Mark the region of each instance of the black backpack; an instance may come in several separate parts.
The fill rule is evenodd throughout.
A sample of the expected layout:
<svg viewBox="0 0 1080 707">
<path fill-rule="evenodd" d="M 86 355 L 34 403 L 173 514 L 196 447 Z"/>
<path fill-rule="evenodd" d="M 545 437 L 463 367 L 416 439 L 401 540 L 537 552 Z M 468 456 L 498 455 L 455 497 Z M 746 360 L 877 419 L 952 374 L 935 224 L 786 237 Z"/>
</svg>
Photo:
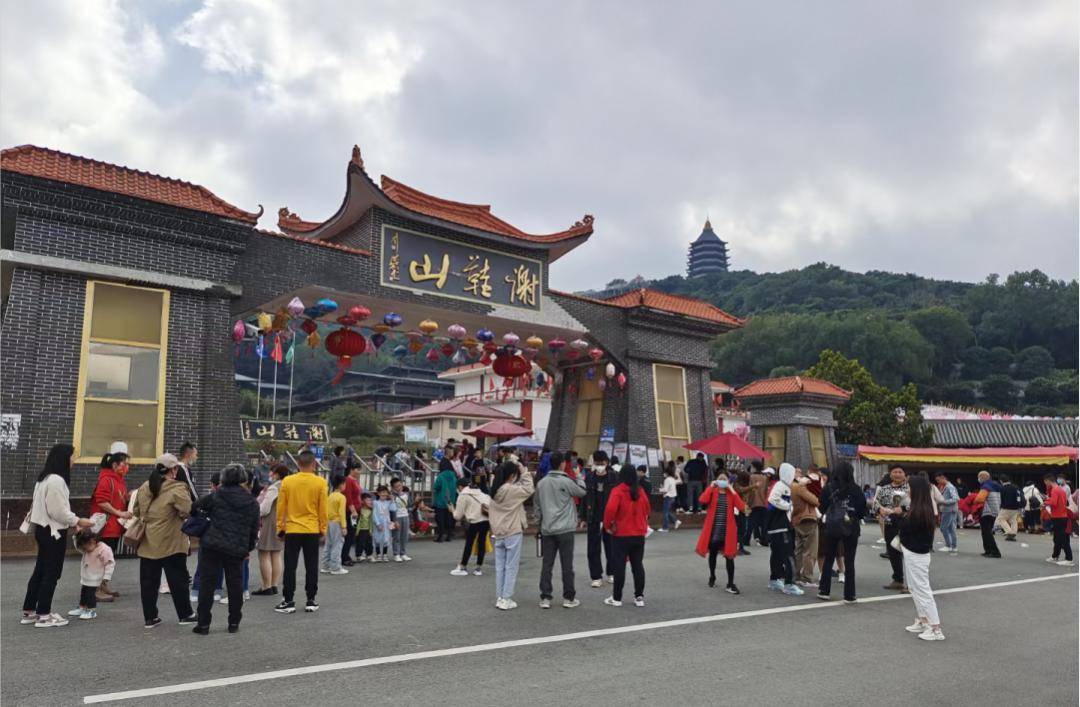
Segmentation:
<svg viewBox="0 0 1080 707">
<path fill-rule="evenodd" d="M 826 533 L 833 538 L 847 538 L 852 535 L 856 526 L 851 514 L 850 504 L 848 494 L 837 490 L 832 493 L 830 504 L 825 517 Z"/>
</svg>

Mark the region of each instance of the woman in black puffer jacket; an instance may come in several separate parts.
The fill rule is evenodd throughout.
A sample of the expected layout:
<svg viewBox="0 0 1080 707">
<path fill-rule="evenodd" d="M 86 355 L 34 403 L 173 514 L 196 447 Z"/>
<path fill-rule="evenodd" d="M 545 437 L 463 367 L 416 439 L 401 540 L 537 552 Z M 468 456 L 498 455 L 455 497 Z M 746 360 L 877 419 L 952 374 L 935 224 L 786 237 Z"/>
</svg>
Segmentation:
<svg viewBox="0 0 1080 707">
<path fill-rule="evenodd" d="M 215 492 L 201 498 L 197 504 L 198 510 L 210 519 L 210 525 L 199 541 L 202 551 L 202 572 L 204 577 L 217 577 L 223 568 L 228 596 L 228 632 L 237 632 L 242 615 L 242 582 L 243 560 L 255 546 L 258 537 L 259 517 L 259 506 L 246 487 L 249 477 L 241 464 L 231 464 L 223 470 L 221 477 L 222 486 Z M 211 611 L 214 601 L 214 581 L 205 581 L 200 584 L 197 614 L 198 622 L 192 631 L 204 635 L 208 633 L 211 620 Z"/>
</svg>

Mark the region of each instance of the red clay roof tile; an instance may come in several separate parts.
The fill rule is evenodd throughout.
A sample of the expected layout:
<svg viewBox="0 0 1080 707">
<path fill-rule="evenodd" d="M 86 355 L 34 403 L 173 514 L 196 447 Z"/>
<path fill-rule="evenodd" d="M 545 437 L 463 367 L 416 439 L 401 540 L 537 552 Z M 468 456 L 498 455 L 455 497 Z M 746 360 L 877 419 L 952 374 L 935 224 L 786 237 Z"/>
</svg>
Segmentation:
<svg viewBox="0 0 1080 707">
<path fill-rule="evenodd" d="M 737 327 L 742 326 L 745 321 L 727 313 L 710 303 L 698 299 L 642 288 L 611 297 L 601 301 L 625 308 L 644 307 L 664 311 Z"/>
<path fill-rule="evenodd" d="M 225 201 L 200 185 L 32 145 L 23 145 L 3 150 L 0 154 L 0 169 L 4 170 L 100 190 L 215 215 L 252 224 L 257 222 L 263 211 L 247 212 Z"/>
<path fill-rule="evenodd" d="M 851 393 L 825 380 L 795 376 L 756 380 L 736 390 L 734 394 L 737 398 L 757 397 L 779 395 L 808 394 L 839 398 L 845 400 L 850 399 Z"/>
<path fill-rule="evenodd" d="M 288 207 L 281 207 L 278 212 L 279 216 L 278 221 L 278 227 L 282 230 L 291 233 L 303 233 L 312 231 L 319 227 L 322 223 L 302 220 L 294 213 L 289 211 Z"/>
</svg>

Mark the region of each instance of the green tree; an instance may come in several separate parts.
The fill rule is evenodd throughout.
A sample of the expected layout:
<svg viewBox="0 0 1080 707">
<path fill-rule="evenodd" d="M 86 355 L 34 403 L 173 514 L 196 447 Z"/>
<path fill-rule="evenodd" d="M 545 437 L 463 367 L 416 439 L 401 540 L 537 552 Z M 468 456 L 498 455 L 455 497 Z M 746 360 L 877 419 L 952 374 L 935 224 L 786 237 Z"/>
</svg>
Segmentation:
<svg viewBox="0 0 1080 707">
<path fill-rule="evenodd" d="M 1008 375 L 1011 371 L 1012 366 L 1015 360 L 1014 354 L 1009 349 L 1002 346 L 997 346 L 989 350 L 988 359 L 991 375 Z"/>
<path fill-rule="evenodd" d="M 261 402 L 261 405 L 257 405 L 258 401 L 258 397 L 256 391 L 244 388 L 240 390 L 238 394 L 239 402 L 239 416 L 247 418 L 254 418 L 257 414 L 269 418 L 272 410 L 272 400 L 264 397 Z"/>
<path fill-rule="evenodd" d="M 1015 377 L 1021 380 L 1030 380 L 1040 376 L 1044 376 L 1054 371 L 1054 360 L 1049 350 L 1041 346 L 1030 346 L 1017 353 Z"/>
<path fill-rule="evenodd" d="M 982 400 L 985 404 L 1002 411 L 1012 411 L 1016 405 L 1017 391 L 1016 386 L 1008 376 L 999 374 L 989 376 L 983 380 L 980 386 Z"/>
<path fill-rule="evenodd" d="M 1023 397 L 1025 405 L 1030 405 L 1052 406 L 1057 405 L 1062 399 L 1058 389 L 1058 385 L 1052 380 L 1046 377 L 1033 378 L 1025 388 Z"/>
<path fill-rule="evenodd" d="M 800 370 L 794 366 L 786 365 L 788 366 L 779 366 L 771 370 L 768 377 L 772 378 L 785 377 L 797 375 Z"/>
<path fill-rule="evenodd" d="M 932 431 L 923 425 L 920 401 L 914 384 L 908 384 L 895 392 L 875 382 L 869 371 L 856 360 L 850 359 L 835 351 L 823 350 L 817 363 L 806 371 L 806 375 L 827 380 L 852 392 L 851 398 L 838 411 L 837 441 L 844 443 L 895 446 L 928 446 L 932 440 Z"/>
<path fill-rule="evenodd" d="M 951 373 L 954 363 L 960 362 L 962 353 L 974 340 L 974 332 L 964 315 L 958 310 L 951 307 L 937 306 L 917 310 L 908 314 L 905 319 L 934 347 L 933 368 L 932 374 L 940 378 L 947 378 Z"/>
<path fill-rule="evenodd" d="M 962 377 L 967 380 L 980 380 L 991 373 L 990 353 L 989 350 L 981 346 L 976 345 L 967 348 L 962 352 L 961 357 L 963 364 L 962 373 Z"/>
<path fill-rule="evenodd" d="M 384 433 L 383 419 L 377 413 L 354 402 L 338 404 L 321 414 L 321 420 L 329 426 L 331 434 L 335 437 L 351 438 L 356 437 L 373 437 Z"/>
</svg>

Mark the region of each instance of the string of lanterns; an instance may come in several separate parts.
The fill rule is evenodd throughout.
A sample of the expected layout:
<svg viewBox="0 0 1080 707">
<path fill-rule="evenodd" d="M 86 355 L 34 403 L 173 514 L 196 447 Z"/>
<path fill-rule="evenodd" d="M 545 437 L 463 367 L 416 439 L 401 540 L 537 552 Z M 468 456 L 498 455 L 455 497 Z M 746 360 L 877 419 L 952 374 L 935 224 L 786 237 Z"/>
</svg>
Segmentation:
<svg viewBox="0 0 1080 707">
<path fill-rule="evenodd" d="M 445 335 L 439 335 L 440 325 L 435 320 L 423 319 L 412 331 L 400 332 L 404 317 L 394 312 L 386 313 L 380 321 L 370 326 L 363 324 L 373 313 L 364 305 L 355 305 L 335 320 L 339 326 L 322 341 L 317 320 L 339 311 L 338 303 L 325 297 L 309 308 L 296 296 L 274 315 L 264 312 L 258 313 L 255 325 L 238 319 L 233 325 L 232 336 L 238 347 L 248 337 L 255 341 L 255 355 L 271 358 L 279 363 L 284 362 L 282 343 L 299 335 L 293 326 L 296 321 L 307 345 L 314 349 L 323 343 L 327 351 L 337 359 L 338 371 L 331 383 L 337 385 L 358 355 L 380 351 L 394 336 L 393 356 L 399 359 L 421 354 L 432 364 L 445 357 L 457 366 L 475 359 L 484 366 L 490 365 L 496 375 L 502 377 L 506 388 L 519 387 L 551 390 L 553 396 L 563 377 L 557 366 L 557 361 L 576 362 L 584 358 L 598 364 L 584 368 L 585 379 L 595 380 L 602 391 L 611 383 L 624 390 L 628 379 L 611 361 L 600 368 L 599 363 L 606 353 L 580 337 L 568 343 L 558 337 L 545 341 L 533 333 L 523 341 L 514 331 L 503 334 L 499 344 L 495 333 L 482 327 L 471 336 L 465 327 L 455 323 L 445 328 Z M 571 397 L 577 393 L 577 384 L 569 381 L 564 389 Z M 533 377 L 533 362 L 542 369 Z"/>
</svg>

